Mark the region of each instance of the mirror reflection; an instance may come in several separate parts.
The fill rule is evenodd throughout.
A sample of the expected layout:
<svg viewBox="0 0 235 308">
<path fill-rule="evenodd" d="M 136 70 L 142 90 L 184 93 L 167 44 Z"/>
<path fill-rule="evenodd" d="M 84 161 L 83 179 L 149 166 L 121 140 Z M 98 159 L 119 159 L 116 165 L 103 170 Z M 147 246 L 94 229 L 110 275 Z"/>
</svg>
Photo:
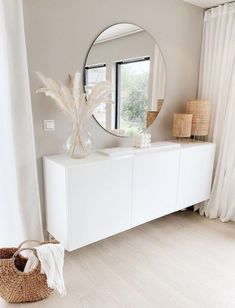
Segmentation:
<svg viewBox="0 0 235 308">
<path fill-rule="evenodd" d="M 112 105 L 101 105 L 94 111 L 94 116 L 98 123 L 105 129 L 111 133 L 120 136 L 132 136 L 143 131 L 156 120 L 162 106 L 164 99 L 166 84 L 166 71 L 163 57 L 158 46 L 151 36 L 143 29 L 135 25 L 122 23 L 110 27 L 101 33 L 90 48 L 85 65 L 84 79 L 87 92 L 98 82 L 105 80 L 111 81 L 113 86 L 113 101 L 116 103 Z"/>
</svg>

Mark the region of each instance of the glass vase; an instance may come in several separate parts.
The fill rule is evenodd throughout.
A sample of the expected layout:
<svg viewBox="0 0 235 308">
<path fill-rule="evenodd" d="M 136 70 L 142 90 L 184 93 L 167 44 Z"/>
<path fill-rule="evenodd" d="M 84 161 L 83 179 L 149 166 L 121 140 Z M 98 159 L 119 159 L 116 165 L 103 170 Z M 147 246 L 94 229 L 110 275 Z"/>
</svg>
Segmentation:
<svg viewBox="0 0 235 308">
<path fill-rule="evenodd" d="M 66 142 L 66 149 L 68 153 L 71 158 L 77 158 L 79 159 L 84 158 L 90 155 L 92 146 L 91 137 L 90 133 L 87 130 L 84 126 L 80 126 L 74 125 L 73 130 Z"/>
</svg>

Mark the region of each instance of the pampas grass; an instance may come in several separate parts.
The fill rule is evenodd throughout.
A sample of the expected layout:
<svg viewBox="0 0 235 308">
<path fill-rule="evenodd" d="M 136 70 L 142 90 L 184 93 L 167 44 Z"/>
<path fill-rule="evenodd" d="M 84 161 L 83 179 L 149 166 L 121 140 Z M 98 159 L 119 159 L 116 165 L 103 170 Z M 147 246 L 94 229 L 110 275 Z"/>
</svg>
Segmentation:
<svg viewBox="0 0 235 308">
<path fill-rule="evenodd" d="M 69 80 L 68 85 L 63 85 L 60 81 L 56 81 L 48 77 L 46 77 L 41 73 L 37 73 L 38 78 L 42 81 L 42 86 L 35 93 L 42 93 L 54 100 L 57 105 L 67 116 L 72 122 L 74 131 L 66 143 L 66 147 L 71 157 L 81 158 L 86 157 L 89 153 L 88 147 L 90 146 L 90 141 L 83 136 L 84 126 L 95 110 L 101 103 L 112 103 L 111 97 L 112 91 L 112 86 L 110 82 L 106 81 L 99 82 L 95 86 L 91 88 L 90 93 L 84 93 L 81 89 L 81 76 L 79 72 L 76 72 L 74 76 L 69 75 Z"/>
<path fill-rule="evenodd" d="M 96 84 L 91 90 L 89 94 L 85 94 L 81 89 L 81 76 L 79 72 L 76 72 L 74 76 L 69 75 L 69 84 L 67 85 L 62 84 L 60 81 L 56 81 L 48 77 L 46 77 L 41 73 L 37 72 L 36 74 L 41 81 L 43 86 L 36 91 L 36 93 L 42 93 L 51 98 L 55 101 L 57 105 L 68 117 L 73 123 L 75 125 L 78 127 L 86 123 L 86 122 L 92 115 L 97 107 L 102 103 L 112 103 L 111 97 L 112 89 L 111 83 L 108 81 L 103 81 Z"/>
</svg>

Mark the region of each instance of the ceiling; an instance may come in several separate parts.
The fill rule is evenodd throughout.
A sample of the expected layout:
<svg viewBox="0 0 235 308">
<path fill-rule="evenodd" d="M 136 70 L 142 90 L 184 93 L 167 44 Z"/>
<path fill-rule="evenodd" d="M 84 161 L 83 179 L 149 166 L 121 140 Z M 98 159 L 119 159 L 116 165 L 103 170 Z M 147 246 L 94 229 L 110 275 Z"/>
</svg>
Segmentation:
<svg viewBox="0 0 235 308">
<path fill-rule="evenodd" d="M 216 6 L 220 4 L 231 2 L 233 2 L 233 0 L 226 0 L 228 1 L 224 0 L 182 0 L 184 1 L 203 8 L 208 8 Z"/>
</svg>

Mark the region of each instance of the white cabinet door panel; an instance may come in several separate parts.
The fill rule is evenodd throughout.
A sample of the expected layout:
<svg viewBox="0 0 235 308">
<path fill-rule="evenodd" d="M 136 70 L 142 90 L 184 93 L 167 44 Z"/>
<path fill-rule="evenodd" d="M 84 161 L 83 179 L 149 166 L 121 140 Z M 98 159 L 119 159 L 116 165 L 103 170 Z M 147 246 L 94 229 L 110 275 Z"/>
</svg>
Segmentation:
<svg viewBox="0 0 235 308">
<path fill-rule="evenodd" d="M 177 209 L 181 209 L 209 199 L 210 195 L 213 168 L 215 148 L 215 144 L 204 144 L 198 146 L 182 148 L 180 158 L 180 164 L 179 183 L 178 196 Z"/>
<path fill-rule="evenodd" d="M 176 206 L 178 179 L 179 157 L 179 150 L 172 150 L 166 151 L 142 155 L 137 155 L 134 157 L 133 174 L 133 199 L 132 226 L 134 226 L 152 220 L 169 213 L 175 211 Z"/>
<path fill-rule="evenodd" d="M 131 218 L 131 202 L 132 180 L 132 156 L 122 158 L 107 160 L 103 162 L 80 165 L 76 167 L 68 168 L 67 180 L 68 198 L 68 230 L 69 246 L 70 250 L 86 245 L 130 228 Z"/>
</svg>

